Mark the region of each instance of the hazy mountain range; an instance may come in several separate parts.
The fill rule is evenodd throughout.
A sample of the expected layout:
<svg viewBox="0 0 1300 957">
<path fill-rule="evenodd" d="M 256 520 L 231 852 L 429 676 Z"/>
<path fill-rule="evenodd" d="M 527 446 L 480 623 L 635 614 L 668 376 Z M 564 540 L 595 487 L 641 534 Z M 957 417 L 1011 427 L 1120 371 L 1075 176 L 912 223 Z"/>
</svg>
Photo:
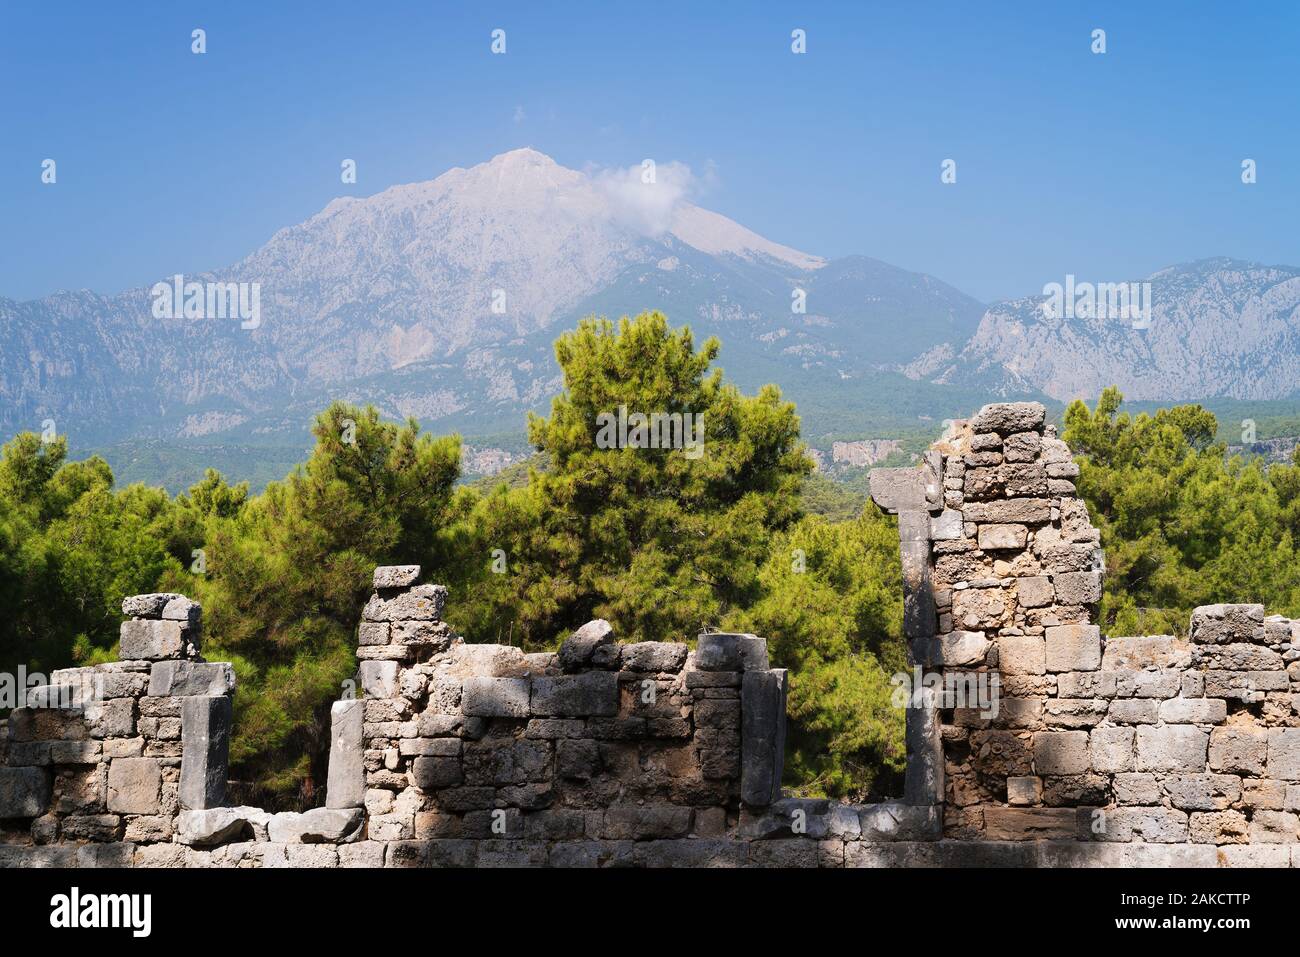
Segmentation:
<svg viewBox="0 0 1300 957">
<path fill-rule="evenodd" d="M 149 287 L 111 295 L 66 291 L 30 302 L 0 301 L 0 431 L 39 430 L 47 418 L 79 449 L 110 447 L 141 459 L 146 474 L 161 447 L 199 448 L 236 462 L 278 447 L 288 462 L 308 443 L 307 422 L 333 397 L 376 404 L 389 417 L 416 416 L 427 430 L 482 436 L 521 432 L 526 409 L 543 409 L 561 384 L 550 346 L 556 334 L 590 313 L 618 316 L 658 307 L 674 322 L 723 339 L 720 365 L 747 390 L 772 380 L 798 403 L 808 436 L 883 437 L 966 412 L 991 396 L 1092 397 L 1112 383 L 1134 399 L 1284 399 L 1296 393 L 1300 366 L 1300 270 L 1217 259 L 1170 267 L 1151 276 L 1151 322 L 1145 330 L 1111 319 L 1046 317 L 1041 296 L 986 306 L 937 279 L 860 256 L 828 260 L 775 243 L 691 202 L 671 166 L 645 184 L 640 170 L 583 172 L 566 169 L 538 152 L 522 148 L 424 183 L 396 186 L 369 198 L 338 198 L 306 222 L 283 229 L 243 261 L 186 281 L 258 283 L 261 321 L 251 330 L 232 319 L 157 318 Z"/>
</svg>

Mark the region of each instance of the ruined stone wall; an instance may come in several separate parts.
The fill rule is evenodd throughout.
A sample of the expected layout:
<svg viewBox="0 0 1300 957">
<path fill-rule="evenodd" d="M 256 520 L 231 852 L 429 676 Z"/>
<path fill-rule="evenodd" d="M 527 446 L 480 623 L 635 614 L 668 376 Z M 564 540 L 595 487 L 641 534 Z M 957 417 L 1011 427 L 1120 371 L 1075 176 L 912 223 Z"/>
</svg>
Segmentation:
<svg viewBox="0 0 1300 957">
<path fill-rule="evenodd" d="M 229 664 L 202 661 L 200 608 L 180 595 L 140 595 L 125 600 L 120 662 L 55 673 L 53 687 L 0 728 L 0 866 L 374 867 L 433 866 L 1300 866 L 1300 669 L 1295 622 L 1265 615 L 1261 605 L 1218 605 L 1196 609 L 1188 636 L 1103 637 L 1094 621 L 1104 563 L 1098 536 L 1072 484 L 1078 468 L 1036 403 L 988 405 L 970 422 L 957 423 L 916 468 L 873 471 L 873 500 L 898 516 L 904 587 L 904 631 L 916 669 L 905 706 L 908 759 L 904 799 L 865 806 L 787 797 L 780 792 L 787 675 L 769 667 L 764 640 L 752 635 L 702 634 L 695 643 L 619 643 L 607 622 L 591 621 L 550 654 L 465 642 L 448 622 L 447 589 L 420 582 L 418 566 L 380 567 L 357 629 L 358 695 L 334 704 L 326 805 L 300 814 L 227 806 L 225 792 L 234 675 Z"/>
<path fill-rule="evenodd" d="M 1293 644 L 1298 623 L 1265 615 L 1262 605 L 1217 605 L 1195 609 L 1188 636 L 1103 637 L 1094 621 L 1104 563 L 1098 535 L 1072 482 L 1079 469 L 1036 402 L 987 406 L 969 423 L 957 423 L 915 475 L 896 470 L 874 478 L 873 494 L 899 515 L 905 562 L 911 561 L 910 589 L 930 591 L 909 632 L 915 661 L 943 681 L 931 722 L 908 715 L 922 741 L 916 748 L 941 747 L 942 769 L 929 783 L 943 788 L 945 838 L 993 842 L 1055 841 L 1194 846 L 1180 861 L 1288 864 L 1300 830 L 1300 652 Z M 997 692 L 995 707 L 973 690 Z"/>
</svg>

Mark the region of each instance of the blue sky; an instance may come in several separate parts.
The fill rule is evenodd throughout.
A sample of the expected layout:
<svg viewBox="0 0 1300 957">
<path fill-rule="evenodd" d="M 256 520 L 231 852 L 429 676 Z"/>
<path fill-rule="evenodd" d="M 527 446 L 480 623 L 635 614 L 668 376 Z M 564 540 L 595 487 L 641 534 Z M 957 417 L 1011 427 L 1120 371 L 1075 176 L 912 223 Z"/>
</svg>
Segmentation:
<svg viewBox="0 0 1300 957">
<path fill-rule="evenodd" d="M 1176 262 L 1216 255 L 1300 265 L 1300 83 L 1295 72 L 1300 6 L 1294 3 L 441 3 L 106 3 L 0 5 L 0 295 L 21 300 L 76 287 L 111 292 L 232 263 L 339 195 L 367 195 L 528 144 L 570 167 L 680 161 L 712 176 L 700 201 L 776 241 L 827 256 L 859 253 L 932 274 L 983 300 L 1034 293 L 1068 273 L 1102 282 L 1137 277 Z M 342 159 L 358 161 L 358 184 L 339 183 Z M 790 53 L 790 31 L 807 30 L 808 53 Z M 489 52 L 492 29 L 506 29 L 507 55 Z M 57 185 L 39 182 L 44 158 L 57 160 Z M 1258 184 L 1241 184 L 1240 163 L 1257 160 Z M 195 27 L 207 30 L 208 53 L 189 52 Z M 1107 53 L 1090 53 L 1092 29 L 1106 29 Z M 940 163 L 957 161 L 957 184 L 940 183 Z"/>
</svg>

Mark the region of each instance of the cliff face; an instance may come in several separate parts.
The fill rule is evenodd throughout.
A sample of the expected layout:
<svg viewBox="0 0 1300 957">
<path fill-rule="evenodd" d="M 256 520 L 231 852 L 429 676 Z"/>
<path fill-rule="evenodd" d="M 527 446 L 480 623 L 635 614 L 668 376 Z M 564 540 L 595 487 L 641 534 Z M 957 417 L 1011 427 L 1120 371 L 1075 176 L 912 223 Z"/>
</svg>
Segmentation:
<svg viewBox="0 0 1300 957">
<path fill-rule="evenodd" d="M 1277 399 L 1295 394 L 1300 370 L 1300 269 L 1246 263 L 1227 259 L 1212 259 L 1165 269 L 1149 277 L 1151 309 L 1148 321 L 1125 320 L 1117 316 L 1050 318 L 1044 309 L 1044 295 L 990 306 L 971 340 L 955 356 L 934 352 L 909 366 L 911 376 L 944 383 L 984 383 L 1005 394 L 1040 392 L 1057 399 L 1094 398 L 1107 386 L 1116 384 L 1130 400 L 1179 400 L 1227 397 L 1242 399 Z"/>
</svg>

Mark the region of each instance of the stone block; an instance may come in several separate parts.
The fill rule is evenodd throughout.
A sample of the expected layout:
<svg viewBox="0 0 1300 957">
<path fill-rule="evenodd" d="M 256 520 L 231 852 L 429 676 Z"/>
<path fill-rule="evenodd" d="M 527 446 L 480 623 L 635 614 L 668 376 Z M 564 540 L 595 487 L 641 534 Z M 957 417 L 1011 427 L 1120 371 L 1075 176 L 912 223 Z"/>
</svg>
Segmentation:
<svg viewBox="0 0 1300 957">
<path fill-rule="evenodd" d="M 1210 735 L 1208 759 L 1209 768 L 1215 771 L 1259 775 L 1263 773 L 1268 753 L 1268 732 L 1265 728 L 1243 727 L 1219 727 L 1212 730 Z"/>
<path fill-rule="evenodd" d="M 1093 728 L 1089 736 L 1090 759 L 1092 769 L 1107 773 L 1128 772 L 1133 770 L 1134 757 L 1133 752 L 1135 734 L 1132 728 L 1115 727 Z"/>
<path fill-rule="evenodd" d="M 525 678 L 497 678 L 469 677 L 463 683 L 461 710 L 466 716 L 527 718 L 529 714 L 530 680 Z"/>
<path fill-rule="evenodd" d="M 1018 604 L 1024 608 L 1037 608 L 1049 606 L 1053 603 L 1055 593 L 1051 579 L 1046 576 L 1019 577 L 1016 581 L 1016 592 Z"/>
<path fill-rule="evenodd" d="M 748 806 L 765 806 L 780 798 L 780 785 L 783 769 L 786 723 L 785 709 L 788 690 L 788 673 L 783 669 L 766 671 L 747 671 L 742 686 L 742 743 L 741 798 Z"/>
<path fill-rule="evenodd" d="M 1101 664 L 1101 645 L 1099 628 L 1094 625 L 1072 624 L 1047 627 L 1045 632 L 1046 644 L 1046 667 L 1048 672 L 1082 671 L 1097 670 Z"/>
<path fill-rule="evenodd" d="M 376 566 L 373 575 L 373 588 L 377 590 L 386 589 L 407 588 L 418 583 L 421 572 L 421 565 Z"/>
<path fill-rule="evenodd" d="M 326 808 L 314 808 L 302 813 L 292 812 L 283 812 L 271 815 L 267 823 L 268 839 L 275 843 L 298 844 L 343 843 L 359 835 L 363 812 L 361 808 L 338 809 Z"/>
<path fill-rule="evenodd" d="M 991 644 L 982 632 L 958 630 L 938 636 L 933 641 L 929 664 L 936 667 L 968 667 L 983 664 Z"/>
<path fill-rule="evenodd" d="M 1115 723 L 1124 724 L 1155 724 L 1158 719 L 1158 701 L 1151 699 L 1117 699 L 1111 701 L 1108 713 L 1108 720 Z"/>
<path fill-rule="evenodd" d="M 1116 803 L 1122 805 L 1151 805 L 1160 803 L 1162 790 L 1154 774 L 1144 772 L 1116 774 L 1113 779 L 1113 786 Z"/>
<path fill-rule="evenodd" d="M 1074 839 L 1078 837 L 1080 827 L 1078 810 L 1071 808 L 1006 808 L 991 806 L 984 808 L 984 826 L 983 839 L 990 841 L 1018 841 L 1064 839 Z"/>
<path fill-rule="evenodd" d="M 134 619 L 122 623 L 120 630 L 120 657 L 124 660 L 146 660 L 153 661 L 197 657 L 198 651 L 195 631 L 177 621 L 149 620 Z"/>
<path fill-rule="evenodd" d="M 359 662 L 359 676 L 362 688 L 367 697 L 383 699 L 395 697 L 398 692 L 398 663 L 394 661 L 380 661 L 371 660 Z"/>
<path fill-rule="evenodd" d="M 1223 810 L 1239 801 L 1242 791 L 1240 778 L 1234 775 L 1204 774 L 1174 774 L 1163 778 L 1163 788 L 1173 806 L 1180 809 L 1202 811 Z"/>
<path fill-rule="evenodd" d="M 157 759 L 140 757 L 142 758 L 117 758 L 110 763 L 108 774 L 108 808 L 112 813 L 147 814 L 159 814 L 162 779 L 161 765 Z"/>
<path fill-rule="evenodd" d="M 363 806 L 365 793 L 364 752 L 363 726 L 365 701 L 360 700 L 336 701 L 331 707 L 331 741 L 327 774 L 327 808 L 343 809 Z"/>
<path fill-rule="evenodd" d="M 1084 773 L 1090 769 L 1089 734 L 1084 731 L 1044 731 L 1033 734 L 1032 743 L 1035 769 L 1038 775 L 1067 775 Z"/>
<path fill-rule="evenodd" d="M 1125 843 L 1135 841 L 1160 844 L 1186 843 L 1189 837 L 1188 815 L 1181 810 L 1159 807 L 1118 807 L 1099 811 L 1095 820 L 1099 826 L 1092 829 L 1094 840 Z"/>
<path fill-rule="evenodd" d="M 1026 526 L 1018 524 L 986 524 L 979 527 L 977 535 L 977 540 L 979 548 L 986 551 L 999 550 L 1019 550 L 1024 548 L 1027 540 L 1028 530 Z"/>
<path fill-rule="evenodd" d="M 612 716 L 618 713 L 619 696 L 617 674 L 610 672 L 595 671 L 582 674 L 532 678 L 531 691 L 531 713 L 541 716 L 578 717 L 595 716 Z M 685 645 L 681 646 L 684 660 Z M 466 714 L 474 713 L 465 708 Z"/>
<path fill-rule="evenodd" d="M 1174 771 L 1199 772 L 1205 769 L 1209 735 L 1192 726 L 1143 726 L 1136 729 L 1136 758 L 1135 771 Z"/>
<path fill-rule="evenodd" d="M 1122 637 L 1107 637 L 1102 666 L 1104 670 L 1159 668 L 1186 668 L 1191 664 L 1190 643 L 1171 636 L 1156 636 Z"/>
<path fill-rule="evenodd" d="M 1210 698 L 1169 698 L 1160 702 L 1159 717 L 1161 721 L 1171 724 L 1216 724 L 1226 719 L 1226 700 Z"/>
<path fill-rule="evenodd" d="M 185 697 L 182 706 L 182 761 L 179 788 L 180 807 L 194 810 L 218 807 L 225 804 L 230 740 L 232 729 L 232 707 L 230 698 L 224 695 Z"/>
<path fill-rule="evenodd" d="M 1189 818 L 1189 838 L 1193 843 L 1204 844 L 1241 844 L 1249 841 L 1249 822 L 1244 814 L 1236 810 L 1223 810 L 1211 812 L 1193 812 Z"/>
<path fill-rule="evenodd" d="M 123 616 L 145 618 L 157 618 L 161 617 L 163 610 L 170 601 L 184 597 L 176 593 L 153 593 L 141 595 L 130 596 L 123 599 L 121 607 Z"/>
<path fill-rule="evenodd" d="M 1300 818 L 1294 813 L 1285 811 L 1261 810 L 1253 811 L 1250 824 L 1250 843 L 1257 844 L 1295 843 L 1300 837 L 1298 829 Z"/>
<path fill-rule="evenodd" d="M 1031 635 L 999 635 L 996 639 L 1000 672 L 1007 675 L 1041 675 L 1046 673 L 1046 647 L 1044 638 Z"/>
<path fill-rule="evenodd" d="M 1067 572 L 1053 576 L 1057 603 L 1064 605 L 1090 605 L 1098 603 L 1101 599 L 1101 577 L 1099 573 L 1091 572 Z"/>
<path fill-rule="evenodd" d="M 196 629 L 201 625 L 202 617 L 202 609 L 200 604 L 186 597 L 178 595 L 168 601 L 163 607 L 160 617 L 165 620 L 177 621 L 190 628 Z"/>
<path fill-rule="evenodd" d="M 239 840 L 268 840 L 267 828 L 271 815 L 259 808 L 239 806 L 197 810 L 180 810 L 176 838 L 179 843 L 191 846 L 212 846 Z"/>
<path fill-rule="evenodd" d="M 1045 424 L 1045 407 L 1039 402 L 1013 402 L 984 405 L 971 421 L 972 431 L 979 433 L 995 432 L 1006 437 L 1014 433 L 1041 432 Z"/>
<path fill-rule="evenodd" d="M 1051 504 L 1049 499 L 1034 497 L 1026 498 L 1008 498 L 985 502 L 970 502 L 961 506 L 965 521 L 979 523 L 1019 523 L 1039 525 L 1051 521 Z"/>
<path fill-rule="evenodd" d="M 767 657 L 766 640 L 751 634 L 741 633 L 702 633 L 698 636 L 694 662 L 696 670 L 708 672 L 739 672 L 751 670 L 767 671 Z"/>
<path fill-rule="evenodd" d="M 1268 732 L 1267 759 L 1267 771 L 1270 778 L 1289 781 L 1300 781 L 1300 728 L 1271 728 Z"/>
<path fill-rule="evenodd" d="M 652 673 L 680 671 L 685 663 L 689 647 L 683 643 L 675 643 L 648 641 L 630 644 L 622 646 L 621 665 L 626 670 Z"/>
<path fill-rule="evenodd" d="M 155 697 L 204 696 L 230 695 L 234 691 L 236 680 L 232 664 L 225 662 L 200 662 L 184 660 L 166 660 L 155 662 L 151 668 L 148 695 Z"/>
<path fill-rule="evenodd" d="M 50 778 L 48 772 L 39 767 L 0 767 L 0 819 L 13 818 L 33 818 L 44 814 L 49 805 L 51 794 Z"/>
<path fill-rule="evenodd" d="M 416 786 L 425 791 L 457 786 L 464 782 L 461 758 L 453 756 L 420 756 L 415 758 L 412 767 L 412 777 Z"/>
<path fill-rule="evenodd" d="M 1041 803 L 1043 794 L 1042 779 L 1036 776 L 1012 776 L 1007 778 L 1007 797 L 1008 803 L 1014 806 L 1029 806 Z"/>
<path fill-rule="evenodd" d="M 1251 642 L 1262 641 L 1264 637 L 1264 605 L 1238 604 L 1219 604 L 1194 608 L 1191 618 L 1190 637 L 1194 644 L 1216 644 L 1234 642 Z"/>
<path fill-rule="evenodd" d="M 562 643 L 559 652 L 559 664 L 563 671 L 574 672 L 591 666 L 593 654 L 601 647 L 613 645 L 615 640 L 612 627 L 609 622 L 603 619 L 595 619 L 584 624 Z"/>
<path fill-rule="evenodd" d="M 372 595 L 363 610 L 363 620 L 371 621 L 441 620 L 448 590 L 443 585 L 425 584 L 415 586 L 404 592 L 399 592 L 390 597 L 384 597 L 379 594 Z"/>
</svg>

